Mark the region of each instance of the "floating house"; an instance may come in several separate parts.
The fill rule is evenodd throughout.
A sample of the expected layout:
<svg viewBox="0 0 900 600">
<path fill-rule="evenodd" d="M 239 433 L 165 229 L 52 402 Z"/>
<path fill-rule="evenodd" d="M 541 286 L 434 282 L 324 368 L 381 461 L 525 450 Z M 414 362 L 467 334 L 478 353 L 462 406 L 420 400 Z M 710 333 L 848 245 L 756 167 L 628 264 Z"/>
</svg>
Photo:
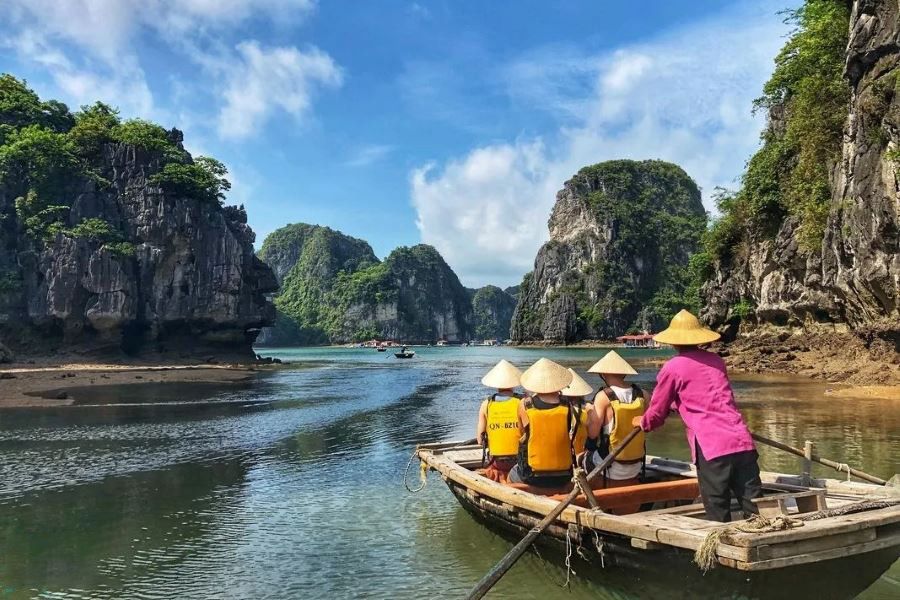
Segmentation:
<svg viewBox="0 0 900 600">
<path fill-rule="evenodd" d="M 659 348 L 660 344 L 653 339 L 653 334 L 645 332 L 641 334 L 618 336 L 616 340 L 621 343 L 627 348 Z"/>
</svg>

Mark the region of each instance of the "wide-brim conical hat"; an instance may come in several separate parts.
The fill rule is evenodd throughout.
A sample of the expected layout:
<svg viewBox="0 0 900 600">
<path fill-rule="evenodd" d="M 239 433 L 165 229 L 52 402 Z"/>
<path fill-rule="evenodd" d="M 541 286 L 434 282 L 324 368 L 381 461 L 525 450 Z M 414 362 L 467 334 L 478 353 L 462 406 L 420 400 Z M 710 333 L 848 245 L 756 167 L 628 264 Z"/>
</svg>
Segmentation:
<svg viewBox="0 0 900 600">
<path fill-rule="evenodd" d="M 548 394 L 561 391 L 572 381 L 572 375 L 568 369 L 546 358 L 541 358 L 523 373 L 520 380 L 522 387 L 532 392 L 540 394 Z"/>
<path fill-rule="evenodd" d="M 520 385 L 520 380 L 522 372 L 507 360 L 503 359 L 498 362 L 481 380 L 482 384 L 490 388 L 503 389 L 511 389 Z"/>
<path fill-rule="evenodd" d="M 717 340 L 721 337 L 720 334 L 702 325 L 697 317 L 686 310 L 681 310 L 671 321 L 669 327 L 654 336 L 654 340 L 661 343 L 676 345 L 693 345 L 709 343 Z"/>
<path fill-rule="evenodd" d="M 624 359 L 614 351 L 609 351 L 606 355 L 588 369 L 589 373 L 604 374 L 636 375 L 637 371 Z"/>
<path fill-rule="evenodd" d="M 568 370 L 572 375 L 572 380 L 567 387 L 561 390 L 561 394 L 565 396 L 578 397 L 585 396 L 592 393 L 594 390 L 585 380 L 576 373 L 573 369 L 569 368 Z"/>
</svg>

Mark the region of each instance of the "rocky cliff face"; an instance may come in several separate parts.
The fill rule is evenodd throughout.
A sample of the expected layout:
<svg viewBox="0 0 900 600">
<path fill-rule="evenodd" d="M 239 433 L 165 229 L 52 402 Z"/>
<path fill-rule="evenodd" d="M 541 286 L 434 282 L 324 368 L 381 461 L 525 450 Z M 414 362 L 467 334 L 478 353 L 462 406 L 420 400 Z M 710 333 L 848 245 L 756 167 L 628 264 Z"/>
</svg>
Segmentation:
<svg viewBox="0 0 900 600">
<path fill-rule="evenodd" d="M 511 321 L 516 305 L 516 297 L 498 287 L 489 285 L 475 291 L 472 298 L 473 320 L 474 335 L 476 339 L 493 339 L 502 341 L 509 338 Z"/>
<path fill-rule="evenodd" d="M 682 304 L 687 282 L 686 270 L 689 257 L 696 249 L 706 218 L 697 186 L 679 167 L 660 161 L 622 161 L 605 162 L 580 170 L 559 192 L 549 221 L 550 239 L 538 252 L 533 273 L 526 275 L 519 289 L 517 305 L 511 326 L 513 339 L 519 341 L 571 342 L 586 338 L 607 339 L 623 334 L 630 328 L 656 328 Z"/>
<path fill-rule="evenodd" d="M 396 249 L 383 263 L 377 259 L 368 243 L 325 227 L 297 223 L 280 229 L 266 238 L 259 256 L 270 265 L 283 284 L 275 301 L 279 313 L 275 326 L 264 331 L 259 343 L 263 345 L 303 345 L 352 342 L 375 338 L 399 340 L 407 343 L 468 340 L 470 334 L 471 302 L 468 293 L 437 251 L 425 245 Z"/>
<path fill-rule="evenodd" d="M 469 295 L 452 270 L 433 247 L 425 245 L 395 249 L 381 264 L 359 272 L 352 278 L 347 278 L 335 287 L 335 296 L 342 311 L 335 329 L 336 339 L 343 341 L 373 337 L 392 339 L 408 343 L 432 343 L 442 339 L 454 342 L 467 341 L 471 336 L 471 304 Z"/>
<path fill-rule="evenodd" d="M 378 263 L 378 259 L 368 243 L 325 227 L 300 223 L 282 227 L 268 236 L 257 255 L 272 268 L 282 289 L 275 301 L 278 311 L 275 326 L 263 329 L 257 344 L 276 346 L 323 344 L 329 342 L 328 321 L 331 308 L 329 298 L 339 273 L 350 274 Z"/>
<path fill-rule="evenodd" d="M 718 265 L 711 281 L 703 287 L 705 321 L 736 334 L 738 324 L 802 325 L 816 322 L 846 324 L 854 328 L 872 327 L 896 331 L 900 326 L 900 185 L 898 178 L 900 139 L 900 13 L 896 1 L 856 0 L 852 5 L 844 75 L 851 88 L 839 158 L 830 170 L 831 197 L 822 245 L 806 250 L 798 242 L 798 219 L 790 216 L 781 221 L 774 238 L 752 230 L 743 248 L 730 260 Z M 782 107 L 775 106 L 770 115 L 770 131 L 778 136 L 787 118 Z"/>
<path fill-rule="evenodd" d="M 51 208 L 28 212 L 40 200 L 35 189 L 46 189 L 46 173 L 8 157 L 25 148 L 34 156 L 43 148 L 33 140 L 59 139 L 43 129 L 21 134 L 8 124 L 0 132 L 8 135 L 0 186 L 0 337 L 19 356 L 40 353 L 166 354 L 178 358 L 212 355 L 251 358 L 251 346 L 260 328 L 274 319 L 274 309 L 264 296 L 277 288 L 272 271 L 253 254 L 254 233 L 248 228 L 245 210 L 166 190 L 151 181 L 167 161 L 160 150 L 148 150 L 128 143 L 105 141 L 92 153 L 90 174 L 71 172 L 56 186 Z M 191 165 L 190 156 L 181 149 L 181 133 L 172 129 L 167 144 L 179 152 L 179 160 Z M 0 123 L 14 120 L 0 115 Z M 8 77 L 3 83 L 19 83 Z"/>
</svg>

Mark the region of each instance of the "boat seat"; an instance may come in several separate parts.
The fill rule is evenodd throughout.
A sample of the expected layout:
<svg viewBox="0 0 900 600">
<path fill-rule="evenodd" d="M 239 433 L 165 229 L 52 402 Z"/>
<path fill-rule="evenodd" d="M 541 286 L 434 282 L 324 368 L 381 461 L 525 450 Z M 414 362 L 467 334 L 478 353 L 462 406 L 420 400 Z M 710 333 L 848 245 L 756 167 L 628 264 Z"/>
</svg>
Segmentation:
<svg viewBox="0 0 900 600">
<path fill-rule="evenodd" d="M 562 487 L 542 487 L 521 483 L 505 482 L 504 485 L 532 494 L 544 496 L 555 496 L 559 495 L 564 496 L 573 490 L 573 484 L 570 483 Z"/>
<path fill-rule="evenodd" d="M 699 486 L 697 480 L 693 478 L 681 479 L 617 487 L 594 489 L 593 494 L 602 510 L 615 510 L 617 514 L 625 514 L 621 509 L 635 507 L 646 503 L 682 500 L 692 501 L 699 496 Z M 586 498 L 582 495 L 575 499 L 574 503 L 580 506 L 588 506 Z M 564 500 L 566 493 L 549 496 L 555 500 Z"/>
<path fill-rule="evenodd" d="M 646 503 L 681 500 L 692 501 L 699 496 L 699 488 L 696 478 L 686 478 L 676 480 L 594 489 L 593 494 L 601 509 L 609 511 L 614 509 L 617 514 L 626 514 L 620 509 L 636 507 Z M 505 483 L 510 487 L 537 495 L 546 496 L 558 501 L 563 500 L 572 489 L 572 483 L 562 488 L 547 488 L 518 483 Z M 586 499 L 581 494 L 573 503 L 583 507 L 588 506 Z"/>
</svg>

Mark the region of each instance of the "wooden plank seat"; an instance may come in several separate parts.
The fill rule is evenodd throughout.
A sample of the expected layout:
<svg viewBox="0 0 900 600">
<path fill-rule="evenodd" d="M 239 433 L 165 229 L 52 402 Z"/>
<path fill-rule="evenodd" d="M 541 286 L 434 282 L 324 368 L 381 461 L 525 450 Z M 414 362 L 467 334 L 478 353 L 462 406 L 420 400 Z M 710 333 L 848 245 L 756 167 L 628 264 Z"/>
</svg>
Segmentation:
<svg viewBox="0 0 900 600">
<path fill-rule="evenodd" d="M 503 485 L 529 493 L 537 495 L 551 497 L 559 495 L 564 496 L 570 492 L 573 488 L 573 484 L 571 483 L 561 487 L 542 487 L 521 483 L 505 482 Z"/>
<path fill-rule="evenodd" d="M 593 494 L 602 510 L 612 510 L 638 506 L 644 503 L 683 500 L 692 501 L 699 496 L 699 487 L 696 479 L 682 479 L 678 480 L 639 484 L 627 486 L 594 489 Z M 542 488 L 525 484 L 513 483 L 508 483 L 504 485 L 538 495 L 545 496 L 557 501 L 565 499 L 566 495 L 572 488 L 571 483 L 566 489 L 554 488 Z M 588 505 L 586 498 L 582 495 L 575 500 L 574 504 L 584 507 Z"/>
</svg>

